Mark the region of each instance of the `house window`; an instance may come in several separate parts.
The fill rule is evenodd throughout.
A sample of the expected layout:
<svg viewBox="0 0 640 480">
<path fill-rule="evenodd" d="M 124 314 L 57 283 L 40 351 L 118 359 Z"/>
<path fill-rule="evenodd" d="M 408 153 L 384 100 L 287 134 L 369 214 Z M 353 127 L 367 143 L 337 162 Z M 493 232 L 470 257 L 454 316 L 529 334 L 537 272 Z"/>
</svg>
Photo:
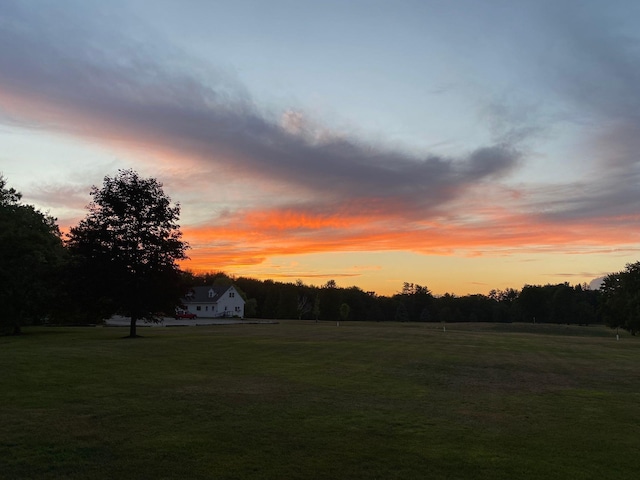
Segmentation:
<svg viewBox="0 0 640 480">
<path fill-rule="evenodd" d="M 201 311 L 201 306 L 196 306 L 196 310 L 199 311 Z"/>
<path fill-rule="evenodd" d="M 230 292 L 229 294 L 229 298 L 230 296 L 231 298 L 235 297 L 235 293 L 234 292 Z"/>
<path fill-rule="evenodd" d="M 238 306 L 236 306 L 235 309 L 236 312 L 239 312 L 240 311 L 240 307 Z"/>
<path fill-rule="evenodd" d="M 210 289 L 208 293 L 209 298 L 213 298 L 215 295 L 215 291 L 214 293 L 213 289 Z"/>
<path fill-rule="evenodd" d="M 205 306 L 205 311 L 208 311 L 208 306 Z"/>
</svg>

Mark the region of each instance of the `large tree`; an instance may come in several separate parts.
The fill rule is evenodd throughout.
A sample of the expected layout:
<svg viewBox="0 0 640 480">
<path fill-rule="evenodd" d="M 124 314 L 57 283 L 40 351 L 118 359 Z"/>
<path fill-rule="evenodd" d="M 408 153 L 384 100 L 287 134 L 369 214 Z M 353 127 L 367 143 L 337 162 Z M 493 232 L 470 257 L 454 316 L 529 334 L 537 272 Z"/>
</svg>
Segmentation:
<svg viewBox="0 0 640 480">
<path fill-rule="evenodd" d="M 601 287 L 602 303 L 602 310 L 603 318 L 611 328 L 622 328 L 628 331 L 634 336 L 640 329 L 640 261 L 632 264 L 627 264 L 624 271 L 611 274 L 605 278 Z"/>
<path fill-rule="evenodd" d="M 139 319 L 155 321 L 159 312 L 173 312 L 183 292 L 180 272 L 176 262 L 186 258 L 187 245 L 182 239 L 182 234 L 177 223 L 180 211 L 179 204 L 172 205 L 170 198 L 164 193 L 162 184 L 153 178 L 142 178 L 134 170 L 120 170 L 115 177 L 105 176 L 102 188 L 92 187 L 91 194 L 93 200 L 88 207 L 89 213 L 68 235 L 67 245 L 76 262 L 79 274 L 84 284 L 80 295 L 85 294 L 93 305 L 98 305 L 101 312 L 109 314 L 121 314 L 130 317 L 130 337 L 136 337 L 136 324 Z"/>
<path fill-rule="evenodd" d="M 14 189 L 7 187 L 6 179 L 0 174 L 0 332 L 15 334 L 21 333 L 21 326 L 27 323 L 38 322 L 52 311 L 56 294 L 56 276 L 63 259 L 63 249 L 59 231 L 54 218 L 37 210 L 34 206 L 21 203 L 21 194 Z"/>
</svg>

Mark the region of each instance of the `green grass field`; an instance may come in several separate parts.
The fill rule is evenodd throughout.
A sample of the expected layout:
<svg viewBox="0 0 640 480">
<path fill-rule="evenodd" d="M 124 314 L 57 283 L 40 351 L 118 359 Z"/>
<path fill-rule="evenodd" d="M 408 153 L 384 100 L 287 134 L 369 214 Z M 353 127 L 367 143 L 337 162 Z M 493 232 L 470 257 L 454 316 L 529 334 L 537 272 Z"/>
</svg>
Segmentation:
<svg viewBox="0 0 640 480">
<path fill-rule="evenodd" d="M 602 327 L 472 324 L 448 325 L 445 333 L 440 324 L 400 324 L 284 322 L 278 324 L 175 328 L 139 328 L 144 339 L 122 339 L 129 331 L 119 328 L 28 328 L 22 337 L 0 337 L 0 479 L 52 479 L 436 479 L 637 479 L 640 471 L 637 458 L 640 433 L 640 340 L 625 334 L 616 342 L 615 333 Z"/>
</svg>

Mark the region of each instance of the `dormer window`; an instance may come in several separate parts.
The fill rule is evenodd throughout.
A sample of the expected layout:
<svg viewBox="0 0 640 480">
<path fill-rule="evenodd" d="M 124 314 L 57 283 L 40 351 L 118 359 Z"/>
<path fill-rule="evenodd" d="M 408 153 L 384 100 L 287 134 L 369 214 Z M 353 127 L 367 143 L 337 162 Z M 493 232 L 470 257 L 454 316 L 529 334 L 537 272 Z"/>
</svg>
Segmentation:
<svg viewBox="0 0 640 480">
<path fill-rule="evenodd" d="M 213 298 L 215 295 L 215 293 L 213 289 L 210 289 L 208 293 L 208 297 L 211 298 Z"/>
</svg>

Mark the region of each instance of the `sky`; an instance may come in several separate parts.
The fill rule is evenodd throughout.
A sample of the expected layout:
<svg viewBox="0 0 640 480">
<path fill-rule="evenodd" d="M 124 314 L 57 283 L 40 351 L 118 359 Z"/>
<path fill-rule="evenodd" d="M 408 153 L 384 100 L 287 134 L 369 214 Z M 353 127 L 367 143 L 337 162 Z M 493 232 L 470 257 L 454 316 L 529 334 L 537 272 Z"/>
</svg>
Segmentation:
<svg viewBox="0 0 640 480">
<path fill-rule="evenodd" d="M 353 286 L 391 296 L 407 281 L 426 286 L 434 293 L 471 294 L 532 284 L 589 282 L 640 259 L 640 1 L 604 0 L 387 0 L 269 0 L 110 0 L 0 1 L 0 170 L 10 185 L 23 193 L 23 200 L 55 216 L 63 232 L 86 216 L 91 187 L 127 168 L 158 179 L 171 199 L 181 205 L 180 226 L 191 249 L 183 267 L 197 272 L 224 271 L 232 275 L 322 285 L 332 278 L 341 287 Z"/>
</svg>

